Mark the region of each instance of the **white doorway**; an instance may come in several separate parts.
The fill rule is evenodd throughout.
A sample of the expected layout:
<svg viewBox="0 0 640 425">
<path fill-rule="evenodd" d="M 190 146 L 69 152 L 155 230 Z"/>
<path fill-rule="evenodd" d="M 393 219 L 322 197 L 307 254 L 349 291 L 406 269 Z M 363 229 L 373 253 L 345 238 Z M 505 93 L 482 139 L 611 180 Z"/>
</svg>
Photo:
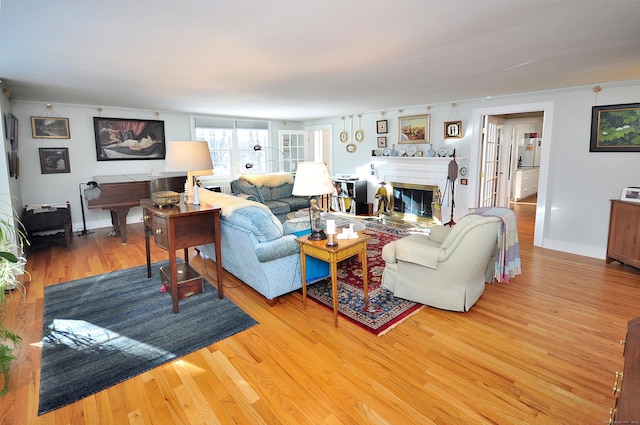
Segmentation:
<svg viewBox="0 0 640 425">
<path fill-rule="evenodd" d="M 473 136 L 471 147 L 469 166 L 469 174 L 468 207 L 472 208 L 480 206 L 487 202 L 482 200 L 481 195 L 487 192 L 480 189 L 485 182 L 484 178 L 485 168 L 483 153 L 483 130 L 487 117 L 536 112 L 542 111 L 543 120 L 539 175 L 538 193 L 533 242 L 535 246 L 542 246 L 546 217 L 549 161 L 552 138 L 551 134 L 553 111 L 553 102 L 538 103 L 485 108 L 474 110 L 473 117 Z M 496 174 L 496 178 L 510 187 L 509 179 L 512 174 L 505 174 L 505 168 L 500 168 L 496 162 L 495 167 L 495 173 L 502 171 L 502 175 Z M 502 155 L 508 158 L 503 162 L 509 164 L 508 170 L 512 170 L 514 160 L 513 151 L 509 155 L 509 150 L 501 149 Z M 498 196 L 502 191 L 496 181 L 496 192 L 494 205 L 498 205 Z M 504 147 L 511 144 L 503 143 Z"/>
<path fill-rule="evenodd" d="M 330 125 L 311 126 L 305 127 L 305 131 L 307 131 L 309 136 L 309 150 L 311 153 L 310 161 L 325 162 L 331 175 L 333 175 L 332 166 L 332 142 L 331 144 L 333 127 L 334 126 Z"/>
</svg>

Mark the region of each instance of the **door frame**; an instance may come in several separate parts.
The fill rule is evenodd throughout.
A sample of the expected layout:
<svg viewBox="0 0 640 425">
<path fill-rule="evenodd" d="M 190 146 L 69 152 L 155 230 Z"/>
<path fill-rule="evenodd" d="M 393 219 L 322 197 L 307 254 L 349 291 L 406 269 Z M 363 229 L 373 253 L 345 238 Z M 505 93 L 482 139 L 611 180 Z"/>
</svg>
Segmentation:
<svg viewBox="0 0 640 425">
<path fill-rule="evenodd" d="M 498 115 L 542 111 L 543 113 L 542 148 L 540 166 L 540 173 L 533 242 L 534 246 L 543 247 L 544 231 L 547 226 L 547 200 L 549 167 L 552 137 L 552 130 L 554 101 L 525 104 L 500 106 L 474 109 L 472 121 L 473 128 L 469 164 L 469 182 L 467 203 L 470 209 L 479 206 L 480 161 L 483 134 L 482 133 L 483 118 L 487 115 Z"/>
<path fill-rule="evenodd" d="M 325 131 L 329 133 L 326 138 L 322 136 L 321 140 L 316 140 L 315 137 L 309 137 L 310 147 L 309 145 L 310 152 L 315 152 L 313 160 L 320 160 L 326 163 L 330 174 L 333 175 L 332 159 L 333 157 L 333 146 L 331 142 L 333 139 L 333 124 L 323 124 L 325 125 L 305 126 L 304 129 L 310 133 L 315 133 L 315 135 L 322 135 Z M 323 143 L 321 147 L 316 145 L 317 142 Z M 322 158 L 317 158 L 318 153 L 322 154 Z M 311 141 L 313 139 L 314 146 L 311 146 Z"/>
</svg>

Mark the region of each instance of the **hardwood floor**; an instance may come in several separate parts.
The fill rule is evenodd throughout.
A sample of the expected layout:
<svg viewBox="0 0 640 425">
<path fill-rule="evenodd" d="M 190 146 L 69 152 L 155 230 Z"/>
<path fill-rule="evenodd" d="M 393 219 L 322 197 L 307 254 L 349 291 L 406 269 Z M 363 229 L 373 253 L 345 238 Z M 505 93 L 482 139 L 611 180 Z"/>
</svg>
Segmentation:
<svg viewBox="0 0 640 425">
<path fill-rule="evenodd" d="M 506 284 L 491 284 L 469 313 L 456 313 L 426 307 L 382 337 L 377 337 L 342 319 L 335 330 L 330 311 L 312 302 L 303 310 L 299 293 L 287 294 L 273 307 L 269 307 L 261 296 L 231 276 L 225 276 L 225 294 L 259 322 L 255 327 L 54 412 L 37 417 L 38 396 L 44 286 L 146 263 L 142 224 L 129 225 L 129 243 L 124 247 L 103 228 L 88 236 L 74 237 L 72 251 L 59 247 L 33 252 L 26 267 L 32 276 L 26 300 L 12 300 L 5 306 L 7 326 L 24 337 L 12 369 L 10 394 L 0 399 L 0 424 L 54 425 L 73 424 L 536 424 L 605 424 L 614 401 L 612 390 L 615 373 L 623 364 L 621 340 L 625 336 L 627 321 L 640 315 L 640 270 L 618 264 L 532 247 L 534 205 L 515 205 L 519 220 L 523 274 Z M 213 262 L 196 257 L 190 261 L 202 273 L 215 274 Z M 166 259 L 166 252 L 153 248 L 152 261 Z"/>
</svg>

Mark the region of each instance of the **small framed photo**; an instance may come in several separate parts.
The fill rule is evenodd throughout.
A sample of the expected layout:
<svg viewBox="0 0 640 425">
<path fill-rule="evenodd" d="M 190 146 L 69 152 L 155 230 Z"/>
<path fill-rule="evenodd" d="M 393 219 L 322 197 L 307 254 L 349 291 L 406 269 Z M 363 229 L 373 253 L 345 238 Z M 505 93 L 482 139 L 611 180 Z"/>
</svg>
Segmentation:
<svg viewBox="0 0 640 425">
<path fill-rule="evenodd" d="M 68 148 L 39 148 L 39 152 L 41 169 L 41 173 L 45 174 L 70 173 L 69 155 Z"/>
<path fill-rule="evenodd" d="M 398 143 L 403 144 L 410 144 L 429 143 L 430 121 L 430 114 L 419 115 L 400 117 L 398 119 Z"/>
<path fill-rule="evenodd" d="M 387 120 L 378 120 L 377 122 L 376 120 L 377 128 L 377 133 L 380 134 L 384 134 L 388 133 L 388 125 Z"/>
<path fill-rule="evenodd" d="M 387 137 L 385 136 L 380 136 L 378 137 L 377 138 L 377 144 L 378 148 L 387 148 Z"/>
<path fill-rule="evenodd" d="M 53 139 L 70 139 L 69 118 L 44 117 L 35 117 L 31 116 L 32 132 L 32 138 Z"/>
<path fill-rule="evenodd" d="M 628 187 L 623 189 L 620 199 L 624 201 L 639 202 L 640 204 L 640 187 Z"/>
<path fill-rule="evenodd" d="M 444 139 L 453 138 L 462 138 L 462 121 L 451 121 L 449 122 L 444 122 Z"/>
</svg>

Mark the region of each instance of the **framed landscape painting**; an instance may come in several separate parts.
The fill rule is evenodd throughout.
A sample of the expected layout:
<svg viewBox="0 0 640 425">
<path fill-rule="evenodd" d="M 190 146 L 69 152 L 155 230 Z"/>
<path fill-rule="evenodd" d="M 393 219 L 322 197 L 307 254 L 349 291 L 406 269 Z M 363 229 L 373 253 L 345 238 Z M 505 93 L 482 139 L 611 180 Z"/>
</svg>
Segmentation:
<svg viewBox="0 0 640 425">
<path fill-rule="evenodd" d="M 592 114 L 590 148 L 590 152 L 640 152 L 640 103 L 627 104 L 600 106 L 594 106 L 592 109 Z"/>
<path fill-rule="evenodd" d="M 398 143 L 403 144 L 403 143 L 407 144 L 429 143 L 429 136 L 430 114 L 419 115 L 400 117 L 398 119 Z"/>
<path fill-rule="evenodd" d="M 124 160 L 139 160 L 164 159 L 166 151 L 165 140 L 164 121 L 154 120 L 127 119 L 94 117 L 94 127 L 97 161 Z"/>
<path fill-rule="evenodd" d="M 55 139 L 70 139 L 69 118 L 45 117 L 35 117 L 31 116 L 32 132 L 32 138 Z"/>
</svg>

